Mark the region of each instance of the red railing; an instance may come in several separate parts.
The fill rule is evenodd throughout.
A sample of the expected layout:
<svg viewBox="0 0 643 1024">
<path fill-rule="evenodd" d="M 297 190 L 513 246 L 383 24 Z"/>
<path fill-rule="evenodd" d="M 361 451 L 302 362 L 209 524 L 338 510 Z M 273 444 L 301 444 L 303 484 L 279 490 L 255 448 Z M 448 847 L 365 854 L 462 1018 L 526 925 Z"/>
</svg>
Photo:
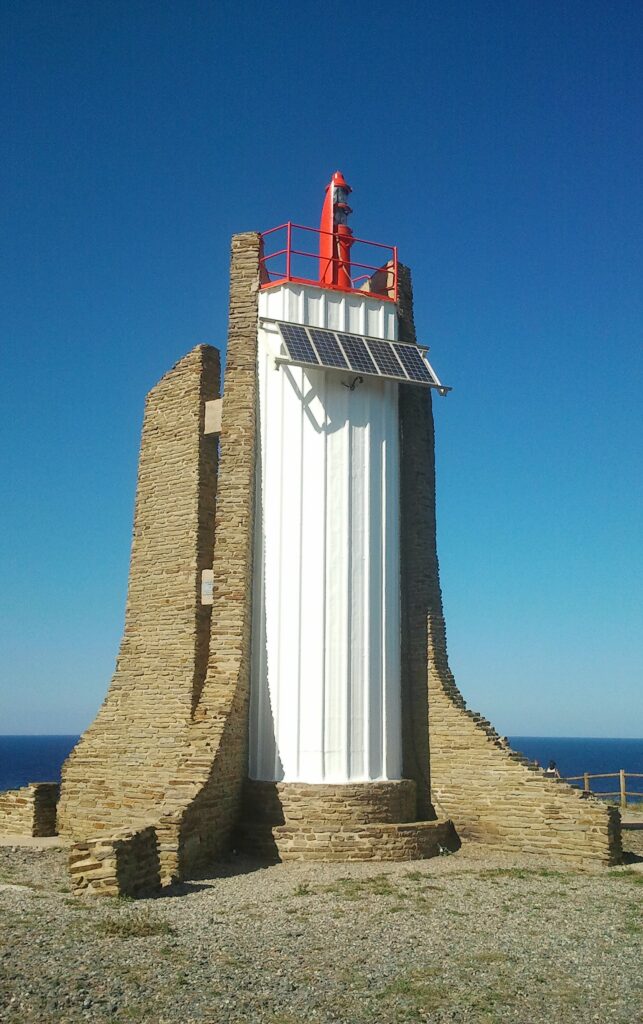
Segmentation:
<svg viewBox="0 0 643 1024">
<path fill-rule="evenodd" d="M 370 294 L 378 298 L 396 302 L 398 295 L 398 270 L 397 247 L 355 238 L 351 239 L 350 264 L 339 256 L 320 258 L 318 241 L 319 236 L 330 234 L 317 229 L 288 222 L 262 233 L 263 253 L 260 260 L 261 268 L 261 288 L 270 288 L 287 281 L 361 294 Z M 328 273 L 331 264 L 335 264 L 347 272 L 352 286 L 327 284 L 328 277 L 339 276 Z M 317 237 L 317 244 L 313 244 L 314 252 L 306 248 L 310 234 Z M 302 232 L 310 233 L 302 236 Z"/>
</svg>

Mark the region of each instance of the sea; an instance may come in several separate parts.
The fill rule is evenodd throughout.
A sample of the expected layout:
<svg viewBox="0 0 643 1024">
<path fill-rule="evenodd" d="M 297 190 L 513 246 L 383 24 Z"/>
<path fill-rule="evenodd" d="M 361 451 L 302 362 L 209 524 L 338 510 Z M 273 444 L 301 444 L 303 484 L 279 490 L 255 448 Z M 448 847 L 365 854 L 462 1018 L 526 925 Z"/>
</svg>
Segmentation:
<svg viewBox="0 0 643 1024">
<path fill-rule="evenodd" d="M 622 769 L 627 773 L 643 773 L 643 739 L 620 739 L 511 736 L 509 740 L 512 747 L 546 767 L 552 759 L 563 777 L 576 776 L 587 772 L 591 774 L 615 773 Z M 77 735 L 0 736 L 0 790 L 12 789 L 37 781 L 59 781 L 62 764 L 78 740 Z M 598 793 L 619 790 L 619 779 L 592 780 L 592 789 Z M 639 793 L 643 792 L 643 779 L 627 779 L 627 789 Z"/>
</svg>

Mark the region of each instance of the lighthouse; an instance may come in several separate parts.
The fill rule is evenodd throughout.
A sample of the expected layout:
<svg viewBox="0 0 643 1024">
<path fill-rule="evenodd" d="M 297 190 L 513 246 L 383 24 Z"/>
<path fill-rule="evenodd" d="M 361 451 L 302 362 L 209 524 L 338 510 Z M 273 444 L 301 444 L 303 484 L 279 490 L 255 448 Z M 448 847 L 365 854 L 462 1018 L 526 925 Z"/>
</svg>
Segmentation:
<svg viewBox="0 0 643 1024">
<path fill-rule="evenodd" d="M 446 391 L 418 345 L 399 341 L 397 248 L 355 238 L 348 224 L 350 187 L 338 171 L 327 185 L 319 231 L 289 223 L 264 234 L 258 332 L 259 450 L 256 485 L 249 775 L 252 780 L 315 784 L 343 784 L 402 779 L 400 584 L 400 431 L 398 403 L 399 386 Z"/>
<path fill-rule="evenodd" d="M 433 394 L 447 394 L 415 329 L 410 272 L 391 245 L 359 238 L 351 229 L 350 185 L 338 170 L 326 186 L 319 228 L 288 222 L 262 232 L 250 231 L 232 236 L 226 365 L 222 388 L 218 348 L 200 343 L 165 374 L 147 396 L 143 424 L 125 626 L 114 675 L 103 705 L 63 767 L 56 829 L 69 840 L 71 882 L 76 892 L 137 895 L 212 867 L 235 851 L 272 860 L 411 860 L 458 849 L 461 839 L 582 862 L 614 863 L 621 854 L 617 815 L 558 781 L 556 785 L 509 747 L 485 718 L 468 710 L 449 668 L 436 546 Z"/>
</svg>

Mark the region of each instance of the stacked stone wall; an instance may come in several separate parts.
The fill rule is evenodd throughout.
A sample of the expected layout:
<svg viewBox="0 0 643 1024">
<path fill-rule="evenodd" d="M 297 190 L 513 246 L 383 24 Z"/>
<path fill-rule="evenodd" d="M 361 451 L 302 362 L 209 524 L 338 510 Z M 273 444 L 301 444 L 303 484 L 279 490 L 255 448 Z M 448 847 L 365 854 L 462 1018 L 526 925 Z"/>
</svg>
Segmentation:
<svg viewBox="0 0 643 1024">
<path fill-rule="evenodd" d="M 268 822 L 272 824 L 323 822 L 330 824 L 404 823 L 415 821 L 415 782 L 408 780 L 338 784 L 277 783 L 252 780 L 246 783 L 244 793 L 243 819 L 252 822 Z"/>
<path fill-rule="evenodd" d="M 194 705 L 205 675 L 211 610 L 200 602 L 201 569 L 212 567 L 217 455 L 216 437 L 204 434 L 205 402 L 219 396 L 219 353 L 212 347 L 200 346 L 185 356 L 147 396 L 141 446 L 125 629 L 114 676 L 104 704 L 63 767 L 59 827 L 62 834 L 79 838 L 147 823 L 163 803 L 185 749 Z"/>
<path fill-rule="evenodd" d="M 167 792 L 158 830 L 164 876 L 185 875 L 206 865 L 227 850 L 239 815 L 248 759 L 248 712 L 249 698 L 256 442 L 258 302 L 261 238 L 256 232 L 233 236 L 230 278 L 229 328 L 221 429 L 221 445 L 213 568 L 214 580 L 209 662 L 204 685 L 198 701 L 184 751 Z"/>
<path fill-rule="evenodd" d="M 236 845 L 244 853 L 273 860 L 315 860 L 319 861 L 358 860 L 396 861 L 434 856 L 443 848 L 454 851 L 460 843 L 449 821 L 415 821 L 416 795 L 414 782 L 410 780 L 331 784 L 281 783 L 249 781 L 245 785 L 242 816 L 236 837 Z"/>
<path fill-rule="evenodd" d="M 541 769 L 507 746 L 485 718 L 468 710 L 448 667 L 444 618 L 437 614 L 432 616 L 429 625 L 429 658 L 430 742 L 434 802 L 439 811 L 452 817 L 462 838 L 479 841 L 506 851 L 542 854 L 577 863 L 618 864 L 622 855 L 619 812 L 559 780 L 546 777 Z"/>
<path fill-rule="evenodd" d="M 9 835 L 43 837 L 56 835 L 56 809 L 59 792 L 59 785 L 55 783 L 32 783 L 19 789 L 0 792 L 0 835 Z"/>
<path fill-rule="evenodd" d="M 429 711 L 426 677 L 427 623 L 435 582 L 433 576 L 436 570 L 432 555 L 435 534 L 434 481 L 430 454 L 433 439 L 429 432 L 427 418 L 427 392 L 424 388 L 401 384 L 399 390 L 400 462 L 401 614 L 401 658 L 403 775 L 416 783 L 418 819 L 432 819 L 436 816 L 431 800 L 428 724 Z M 416 343 L 411 276 L 407 267 L 398 265 L 398 320 L 400 341 Z"/>
<path fill-rule="evenodd" d="M 542 772 L 506 745 L 483 717 L 469 712 L 449 669 L 437 554 L 435 503 L 435 438 L 430 391 L 403 385 L 400 389 L 400 418 L 402 461 L 401 489 L 403 650 L 403 719 L 406 774 L 418 781 L 418 805 L 422 814 L 422 778 L 431 785 L 431 797 L 426 807 L 452 819 L 460 836 L 518 852 L 542 853 L 579 862 L 615 863 L 621 856 L 619 815 L 596 800 L 586 798 L 564 783 L 544 777 Z M 402 266 L 400 276 L 400 339 L 410 342 L 416 341 L 410 273 Z"/>
<path fill-rule="evenodd" d="M 303 826 L 287 824 L 267 828 L 247 825 L 242 826 L 242 850 L 272 861 L 288 861 L 297 860 L 329 862 L 368 861 L 399 861 L 424 859 L 438 855 L 444 851 L 455 852 L 461 845 L 451 821 L 421 821 L 412 823 L 394 824 L 387 823 L 355 825 L 314 823 Z"/>
<path fill-rule="evenodd" d="M 155 830 L 151 825 L 137 831 L 119 830 L 109 836 L 86 840 L 74 844 L 70 852 L 69 865 L 73 893 L 103 896 L 127 896 L 134 897 L 153 894 L 161 885 L 159 852 Z"/>
<path fill-rule="evenodd" d="M 61 820 L 65 833 L 91 846 L 83 855 L 80 845 L 71 857 L 71 870 L 100 854 L 102 865 L 93 882 L 94 891 L 107 891 L 117 875 L 109 874 L 115 863 L 110 844 L 117 834 L 121 859 L 137 848 L 136 831 L 152 826 L 163 882 L 193 871 L 226 851 L 238 817 L 243 784 L 247 771 L 247 722 L 249 685 L 257 378 L 256 361 L 260 235 L 249 233 L 233 237 L 232 247 L 228 349 L 220 439 L 221 457 L 217 475 L 217 438 L 204 434 L 205 402 L 218 396 L 218 352 L 201 346 L 179 363 L 149 395 L 143 434 L 125 635 L 114 679 L 102 710 L 64 766 Z M 200 602 L 201 569 L 213 567 L 213 604 L 205 607 Z M 87 887 L 85 865 L 78 886 Z M 102 870 L 109 881 L 96 883 Z"/>
</svg>

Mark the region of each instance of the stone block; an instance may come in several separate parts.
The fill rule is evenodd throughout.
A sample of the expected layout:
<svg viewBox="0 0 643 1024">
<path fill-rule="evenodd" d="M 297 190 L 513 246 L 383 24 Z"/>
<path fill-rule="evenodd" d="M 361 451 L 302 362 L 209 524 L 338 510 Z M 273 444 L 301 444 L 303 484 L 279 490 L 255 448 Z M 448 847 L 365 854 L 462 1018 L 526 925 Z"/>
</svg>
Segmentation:
<svg viewBox="0 0 643 1024">
<path fill-rule="evenodd" d="M 60 788 L 58 783 L 31 783 L 21 789 L 0 792 L 0 835 L 17 835 L 33 837 L 44 837 L 57 835 L 56 827 L 57 807 Z"/>
</svg>

